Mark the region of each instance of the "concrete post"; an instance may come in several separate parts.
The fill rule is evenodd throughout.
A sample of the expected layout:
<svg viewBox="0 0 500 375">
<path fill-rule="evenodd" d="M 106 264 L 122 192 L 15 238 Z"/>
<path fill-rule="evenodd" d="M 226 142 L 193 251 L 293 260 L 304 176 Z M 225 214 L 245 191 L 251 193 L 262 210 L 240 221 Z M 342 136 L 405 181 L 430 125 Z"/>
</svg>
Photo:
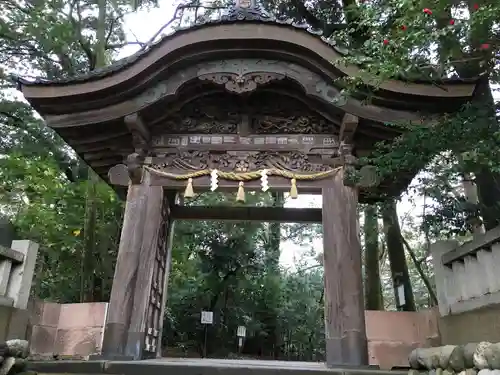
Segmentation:
<svg viewBox="0 0 500 375">
<path fill-rule="evenodd" d="M 13 299 L 13 308 L 23 309 L 23 310 L 27 308 L 36 262 L 39 246 L 37 243 L 27 240 L 14 240 L 12 243 L 11 248 L 23 254 L 24 256 L 24 261 L 20 264 L 12 264 L 11 274 L 6 293 L 6 297 Z"/>
<path fill-rule="evenodd" d="M 435 283 L 436 287 L 439 311 L 441 316 L 445 316 L 450 314 L 450 305 L 449 301 L 454 298 L 455 291 L 453 287 L 453 271 L 442 263 L 442 256 L 452 250 L 458 247 L 459 245 L 458 241 L 452 240 L 448 241 L 438 241 L 430 246 L 430 251 L 433 259 Z"/>
</svg>

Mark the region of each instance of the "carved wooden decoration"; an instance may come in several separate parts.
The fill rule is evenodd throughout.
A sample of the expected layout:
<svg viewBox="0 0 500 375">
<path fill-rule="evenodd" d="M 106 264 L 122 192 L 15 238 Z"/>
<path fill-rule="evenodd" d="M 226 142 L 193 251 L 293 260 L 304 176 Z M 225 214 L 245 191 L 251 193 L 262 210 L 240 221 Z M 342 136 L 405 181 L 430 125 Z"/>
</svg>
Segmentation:
<svg viewBox="0 0 500 375">
<path fill-rule="evenodd" d="M 265 84 L 288 79 L 300 85 L 303 89 L 306 95 L 317 97 L 328 103 L 340 106 L 347 104 L 347 97 L 339 90 L 321 76 L 300 65 L 283 61 L 262 59 L 229 59 L 201 63 L 190 67 L 157 84 L 134 99 L 135 107 L 144 107 L 165 97 L 178 94 L 178 90 L 186 83 L 194 79 L 208 80 L 224 86 L 228 91 L 235 93 L 249 92 Z"/>
<path fill-rule="evenodd" d="M 240 60 L 221 61 L 209 63 L 198 71 L 198 76 L 200 80 L 207 80 L 219 85 L 223 85 L 228 91 L 240 94 L 243 93 L 253 91 L 259 86 L 270 82 L 274 80 L 280 80 L 285 78 L 285 74 L 277 72 L 269 71 L 266 69 L 270 63 L 264 60 L 254 60 L 238 59 Z"/>
<path fill-rule="evenodd" d="M 144 292 L 149 291 L 145 316 L 144 345 L 144 353 L 143 358 L 155 358 L 160 351 L 161 347 L 161 331 L 163 316 L 163 312 L 165 308 L 167 282 L 170 267 L 169 260 L 169 256 L 171 241 L 171 230 L 174 223 L 169 215 L 170 211 L 168 198 L 165 194 L 160 205 L 160 212 L 159 225 L 155 225 L 156 233 L 156 241 L 154 248 L 154 256 L 152 264 L 148 265 L 152 272 L 152 276 L 149 280 L 149 285 L 144 285 Z"/>
<path fill-rule="evenodd" d="M 246 172 L 258 170 L 266 168 L 276 168 L 299 173 L 328 171 L 330 167 L 322 163 L 319 157 L 313 162 L 308 155 L 298 152 L 241 152 L 211 153 L 208 151 L 182 151 L 168 154 L 156 160 L 162 163 L 154 163 L 153 166 L 161 170 L 182 171 L 193 171 L 209 169 L 215 169 L 225 171 L 242 172 Z"/>
<path fill-rule="evenodd" d="M 147 125 L 143 122 L 138 113 L 135 113 L 124 117 L 125 124 L 129 130 L 132 134 L 134 146 L 137 150 L 141 149 L 143 150 L 147 148 L 151 139 L 151 135 Z"/>
<path fill-rule="evenodd" d="M 188 103 L 183 106 L 177 111 L 168 116 L 153 127 L 153 133 L 174 134 L 185 133 L 218 134 L 236 134 L 238 126 L 242 120 L 242 113 L 236 109 L 240 107 L 235 101 L 230 98 L 217 96 L 206 97 Z"/>
<path fill-rule="evenodd" d="M 326 114 L 320 114 L 309 105 L 297 99 L 283 95 L 277 95 L 273 92 L 259 91 L 245 98 L 228 94 L 217 94 L 194 100 L 186 104 L 179 109 L 160 120 L 151 128 L 155 138 L 163 134 L 180 134 L 184 133 L 213 134 L 234 134 L 238 132 L 242 136 L 242 126 L 248 122 L 248 128 L 246 132 L 257 134 L 321 134 L 333 136 L 339 131 L 340 125 L 335 124 L 337 120 Z"/>
<path fill-rule="evenodd" d="M 339 141 L 346 143 L 352 143 L 359 121 L 358 117 L 348 113 L 346 113 L 343 118 L 341 125 L 339 136 Z"/>
</svg>

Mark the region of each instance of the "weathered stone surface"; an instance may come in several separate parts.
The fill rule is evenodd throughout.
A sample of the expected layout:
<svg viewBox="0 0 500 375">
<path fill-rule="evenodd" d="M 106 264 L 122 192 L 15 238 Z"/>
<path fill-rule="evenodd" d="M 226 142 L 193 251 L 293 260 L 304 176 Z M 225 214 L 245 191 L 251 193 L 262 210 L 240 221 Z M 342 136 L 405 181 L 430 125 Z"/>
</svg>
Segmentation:
<svg viewBox="0 0 500 375">
<path fill-rule="evenodd" d="M 447 369 L 449 367 L 450 357 L 456 346 L 454 345 L 447 345 L 439 347 L 441 348 L 439 356 L 439 367 L 443 369 Z"/>
<path fill-rule="evenodd" d="M 27 340 L 13 339 L 15 340 L 10 340 L 6 342 L 7 350 L 9 356 L 23 358 L 27 358 L 29 354 L 29 344 Z"/>
<path fill-rule="evenodd" d="M 7 344 L 4 342 L 0 342 L 0 356 L 4 357 L 5 356 L 6 356 L 8 349 Z"/>
<path fill-rule="evenodd" d="M 0 367 L 0 375 L 7 375 L 8 373 L 15 364 L 15 358 L 13 357 L 8 357 L 6 358 L 5 358 Z"/>
<path fill-rule="evenodd" d="M 478 345 L 478 343 L 469 343 L 463 346 L 463 353 L 465 365 L 466 370 L 467 369 L 472 369 L 474 366 L 473 357 Z"/>
<path fill-rule="evenodd" d="M 461 371 L 456 375 L 477 375 L 477 370 L 472 368 L 467 368 L 469 369 L 466 369 L 462 371 Z"/>
<path fill-rule="evenodd" d="M 453 370 L 449 369 L 445 369 L 444 371 L 443 369 L 442 375 L 455 375 L 455 372 Z"/>
<path fill-rule="evenodd" d="M 415 364 L 415 361 L 418 365 L 418 368 L 421 368 L 429 370 L 438 368 L 440 359 L 441 347 L 437 347 L 435 348 L 418 348 L 413 351 L 410 355 L 410 363 Z"/>
<path fill-rule="evenodd" d="M 488 369 L 483 369 L 479 371 L 478 374 L 479 375 L 493 375 L 492 372 L 492 370 Z"/>
<path fill-rule="evenodd" d="M 487 342 L 480 342 L 477 346 L 475 351 L 473 355 L 473 359 L 474 367 L 475 367 L 480 370 L 489 368 L 488 367 L 488 363 L 485 357 L 485 351 L 488 347 L 492 345 L 491 343 Z M 483 375 L 491 375 L 489 374 L 480 374 Z"/>
<path fill-rule="evenodd" d="M 490 369 L 500 369 L 500 343 L 496 343 L 488 346 L 484 351 L 484 356 Z"/>
<path fill-rule="evenodd" d="M 416 370 L 420 369 L 420 367 L 417 356 L 418 356 L 418 349 L 415 349 L 411 351 L 411 352 L 408 359 L 409 360 L 409 364 L 411 369 L 416 369 Z M 411 375 L 417 375 L 415 374 L 408 374 Z"/>
<path fill-rule="evenodd" d="M 422 375 L 426 374 L 425 372 L 412 368 L 411 368 L 408 373 L 408 375 Z"/>
<path fill-rule="evenodd" d="M 18 372 L 22 372 L 26 369 L 28 362 L 28 360 L 24 358 L 16 358 L 15 361 L 15 363 L 13 367 L 14 368 L 16 373 Z"/>
<path fill-rule="evenodd" d="M 464 346 L 462 345 L 459 345 L 455 346 L 451 354 L 450 355 L 449 361 L 449 365 L 453 370 L 457 372 L 461 372 L 467 368 L 467 367 L 465 363 Z"/>
</svg>

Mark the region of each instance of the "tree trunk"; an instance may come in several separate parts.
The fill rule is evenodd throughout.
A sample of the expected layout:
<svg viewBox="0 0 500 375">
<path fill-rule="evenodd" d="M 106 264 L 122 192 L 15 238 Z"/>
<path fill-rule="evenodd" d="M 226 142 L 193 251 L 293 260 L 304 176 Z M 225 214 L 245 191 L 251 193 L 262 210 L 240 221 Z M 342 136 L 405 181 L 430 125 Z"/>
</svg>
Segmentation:
<svg viewBox="0 0 500 375">
<path fill-rule="evenodd" d="M 480 209 L 485 229 L 489 230 L 494 228 L 500 224 L 500 173 L 492 171 L 486 165 L 481 165 L 474 171 L 476 178 L 476 183 L 478 191 Z M 483 121 L 491 122 L 492 131 L 497 130 L 498 126 L 495 116 L 495 104 L 488 78 L 485 77 L 478 82 L 476 90 L 474 101 L 484 108 L 485 115 Z"/>
<path fill-rule="evenodd" d="M 269 242 L 266 251 L 266 255 L 269 275 L 279 275 L 280 246 L 281 232 L 281 224 L 277 222 L 269 224 Z M 280 354 L 279 332 L 279 328 L 277 310 L 273 308 L 268 311 L 268 319 L 266 323 L 266 330 L 268 334 L 267 344 L 265 349 L 266 353 L 272 352 L 275 359 L 279 358 Z M 274 192 L 272 194 L 274 207 L 284 207 L 284 196 L 282 192 Z"/>
<path fill-rule="evenodd" d="M 374 205 L 367 205 L 364 211 L 364 226 L 365 248 L 365 278 L 365 310 L 384 310 L 381 279 L 380 280 L 379 257 L 378 229 L 377 214 L 377 207 Z"/>
<path fill-rule="evenodd" d="M 80 298 L 81 302 L 94 302 L 94 297 L 100 293 L 94 289 L 96 285 L 95 280 L 96 276 L 94 272 L 96 257 L 100 256 L 97 252 L 97 246 L 95 238 L 95 234 L 97 219 L 97 207 L 96 203 L 97 195 L 96 186 L 99 181 L 99 177 L 89 167 L 88 178 L 88 185 L 86 200 L 86 213 L 84 227 L 84 252 L 82 262 L 82 269 Z M 96 42 L 94 51 L 95 61 L 95 70 L 106 66 L 106 20 L 107 0 L 98 0 L 98 15 L 96 31 Z"/>
<path fill-rule="evenodd" d="M 396 302 L 398 310 L 409 311 L 415 311 L 416 309 L 414 297 L 403 245 L 401 231 L 397 214 L 397 205 L 395 200 L 391 199 L 382 205 L 382 213 L 384 230 L 386 238 L 387 248 L 395 295 Z M 398 294 L 398 288 L 403 285 L 404 295 L 404 301 L 399 301 Z"/>
</svg>

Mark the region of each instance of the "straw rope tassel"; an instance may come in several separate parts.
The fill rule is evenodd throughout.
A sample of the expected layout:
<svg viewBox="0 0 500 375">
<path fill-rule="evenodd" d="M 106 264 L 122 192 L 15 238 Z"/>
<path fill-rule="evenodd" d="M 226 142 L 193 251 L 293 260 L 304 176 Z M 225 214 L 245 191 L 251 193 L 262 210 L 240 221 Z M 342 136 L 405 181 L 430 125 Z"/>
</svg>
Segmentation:
<svg viewBox="0 0 500 375">
<path fill-rule="evenodd" d="M 187 198 L 192 198 L 195 196 L 192 182 L 192 178 L 188 178 L 188 182 L 184 193 L 184 197 Z"/>
<path fill-rule="evenodd" d="M 245 198 L 244 183 L 245 182 L 241 181 L 239 183 L 239 187 L 237 192 L 236 201 L 239 202 L 243 203 L 245 202 Z"/>
<path fill-rule="evenodd" d="M 292 178 L 291 181 L 291 186 L 289 194 L 292 199 L 297 199 L 298 197 L 298 191 L 296 183 L 296 178 Z"/>
</svg>

